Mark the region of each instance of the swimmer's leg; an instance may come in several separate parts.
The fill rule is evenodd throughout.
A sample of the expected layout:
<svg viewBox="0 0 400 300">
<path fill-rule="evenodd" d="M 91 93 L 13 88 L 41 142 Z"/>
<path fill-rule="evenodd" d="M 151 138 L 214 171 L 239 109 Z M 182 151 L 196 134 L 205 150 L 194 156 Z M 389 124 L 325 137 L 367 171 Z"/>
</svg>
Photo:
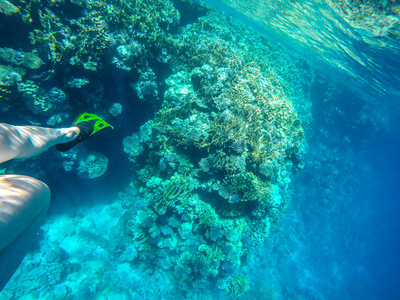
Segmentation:
<svg viewBox="0 0 400 300">
<path fill-rule="evenodd" d="M 11 277 L 30 248 L 42 223 L 50 202 L 50 191 L 47 185 L 36 179 L 27 176 L 9 175 L 2 175 L 0 178 L 0 292 Z"/>
<path fill-rule="evenodd" d="M 77 127 L 63 128 L 58 129 L 33 126 L 16 126 L 0 123 L 0 163 L 15 158 L 26 158 L 38 155 L 55 145 L 69 142 L 76 138 L 79 134 L 81 130 Z"/>
</svg>

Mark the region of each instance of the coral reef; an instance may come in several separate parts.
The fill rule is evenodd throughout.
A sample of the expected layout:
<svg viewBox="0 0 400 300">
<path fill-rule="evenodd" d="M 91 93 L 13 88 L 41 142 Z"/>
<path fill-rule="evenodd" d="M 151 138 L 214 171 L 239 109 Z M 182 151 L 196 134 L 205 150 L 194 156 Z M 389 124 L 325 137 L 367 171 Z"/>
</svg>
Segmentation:
<svg viewBox="0 0 400 300">
<path fill-rule="evenodd" d="M 138 97 L 155 103 L 158 99 L 159 79 L 150 66 L 149 62 L 156 60 L 165 63 L 171 58 L 167 48 L 171 30 L 179 24 L 179 14 L 170 1 L 137 1 L 133 3 L 123 1 L 115 3 L 111 1 L 50 1 L 15 1 L 19 4 L 14 6 L 15 2 L 1 1 L 0 12 L 4 14 L 7 21 L 12 22 L 27 32 L 31 45 L 11 40 L 7 41 L 9 47 L 0 48 L 0 95 L 17 106 L 21 101 L 14 89 L 18 83 L 19 94 L 26 98 L 27 90 L 32 92 L 27 100 L 29 109 L 36 114 L 49 111 L 46 92 L 54 86 L 63 90 L 74 88 L 83 89 L 74 95 L 87 98 L 86 102 L 111 107 L 111 102 L 104 98 L 104 83 L 93 79 L 100 70 L 117 68 L 118 72 L 131 74 L 132 82 L 128 83 L 137 91 Z M 58 82 L 60 77 L 65 77 L 62 83 Z M 80 106 L 75 102 L 72 107 Z M 27 72 L 30 70 L 37 70 L 37 72 Z M 73 75 L 80 74 L 79 78 Z"/>
<path fill-rule="evenodd" d="M 180 54 L 172 58 L 173 74 L 165 80 L 169 88 L 164 95 L 164 102 L 155 117 L 142 126 L 140 132 L 124 139 L 124 149 L 140 167 L 138 174 L 141 197 L 148 205 L 135 213 L 136 223 L 129 224 L 134 235 L 133 244 L 142 259 L 153 261 L 156 266 L 171 270 L 178 281 L 187 283 L 208 278 L 218 278 L 221 282 L 221 288 L 231 296 L 239 296 L 248 290 L 247 279 L 237 274 L 249 254 L 252 245 L 258 245 L 268 236 L 271 225 L 286 207 L 289 197 L 290 176 L 303 168 L 303 129 L 289 98 L 282 87 L 284 83 L 270 67 L 266 73 L 259 65 L 249 60 L 249 56 L 233 44 L 227 36 L 219 33 L 220 27 L 203 29 L 209 21 L 201 18 L 198 23 L 184 29 L 175 44 L 175 52 Z"/>
<path fill-rule="evenodd" d="M 291 175 L 303 169 L 304 134 L 297 110 L 307 126 L 311 114 L 304 99 L 313 77 L 298 70 L 300 59 L 287 55 L 279 46 L 252 32 L 232 19 L 217 13 L 195 1 L 144 0 L 136 1 L 20 1 L 17 9 L 12 8 L 11 3 L 3 1 L 1 11 L 8 18 L 17 17 L 31 44 L 22 48 L 17 41 L 10 41 L 0 52 L 0 97 L 4 97 L 7 110 L 17 106 L 22 119 L 36 125 L 61 126 L 68 117 L 76 115 L 84 109 L 110 118 L 127 115 L 116 127 L 117 139 L 124 135 L 121 149 L 128 155 L 113 158 L 132 162 L 123 177 L 131 181 L 120 196 L 123 213 L 113 216 L 118 222 L 118 230 L 106 236 L 87 226 L 65 234 L 59 246 L 71 256 L 77 255 L 75 239 L 92 246 L 79 253 L 80 260 L 92 262 L 95 255 L 108 261 L 107 265 L 90 267 L 96 273 L 80 281 L 76 298 L 91 298 L 97 290 L 107 294 L 113 288 L 104 286 L 118 280 L 138 266 L 171 284 L 168 289 L 174 289 L 179 283 L 187 298 L 195 298 L 199 295 L 188 287 L 214 285 L 223 295 L 240 298 L 251 286 L 243 270 L 254 247 L 262 243 L 289 202 Z M 73 172 L 84 178 L 95 178 L 104 175 L 110 157 L 77 148 L 58 155 L 63 161 L 52 164 L 66 172 Z M 58 284 L 59 299 L 73 293 L 70 286 L 63 281 L 66 275 L 72 282 L 81 267 L 75 263 L 58 263 L 53 278 L 46 279 L 46 285 Z M 128 293 L 132 290 L 146 298 L 131 275 L 129 283 L 120 282 L 116 285 Z M 180 12 L 173 6 L 193 9 L 198 15 L 181 19 Z M 45 258 L 54 263 L 57 252 L 47 252 Z M 119 277 L 112 279 L 111 266 L 119 269 Z M 135 127 L 130 125 L 139 114 L 143 121 Z M 153 293 L 167 289 L 160 283 Z M 145 104 L 148 111 L 141 116 Z"/>
</svg>

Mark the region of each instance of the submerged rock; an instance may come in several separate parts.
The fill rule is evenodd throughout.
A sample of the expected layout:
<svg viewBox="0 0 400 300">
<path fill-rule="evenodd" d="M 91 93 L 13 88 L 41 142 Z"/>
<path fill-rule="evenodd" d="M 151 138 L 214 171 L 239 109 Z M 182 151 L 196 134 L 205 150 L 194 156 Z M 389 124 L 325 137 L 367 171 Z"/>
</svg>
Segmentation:
<svg viewBox="0 0 400 300">
<path fill-rule="evenodd" d="M 78 169 L 78 175 L 82 178 L 96 178 L 101 176 L 106 172 L 108 164 L 108 158 L 102 154 L 95 152 L 91 152 L 87 157 L 80 161 Z"/>
</svg>

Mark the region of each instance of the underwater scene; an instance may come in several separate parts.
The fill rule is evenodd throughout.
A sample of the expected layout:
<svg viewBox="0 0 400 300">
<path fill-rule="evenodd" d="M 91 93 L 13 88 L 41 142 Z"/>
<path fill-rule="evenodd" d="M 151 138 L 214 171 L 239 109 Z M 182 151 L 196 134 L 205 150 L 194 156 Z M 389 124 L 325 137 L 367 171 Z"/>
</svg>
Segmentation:
<svg viewBox="0 0 400 300">
<path fill-rule="evenodd" d="M 28 252 L 11 251 L 14 239 L 8 244 L 2 228 L 3 197 L 0 201 L 0 265 L 19 255 L 24 258 L 10 279 L 1 274 L 6 267 L 0 266 L 0 300 L 61 299 L 263 299 L 267 300 L 380 299 L 400 299 L 400 2 L 396 0 L 204 0 L 0 0 L 0 123 L 18 126 L 36 126 L 64 130 L 73 126 L 80 128 L 79 136 L 39 154 L 5 161 L 0 165 L 0 181 L 8 175 L 26 175 L 42 181 L 51 191 L 50 206 Z M 0 159 L 7 143 L 0 126 Z M 89 120 L 100 121 L 83 137 Z M 40 144 L 32 134 L 29 146 Z"/>
</svg>

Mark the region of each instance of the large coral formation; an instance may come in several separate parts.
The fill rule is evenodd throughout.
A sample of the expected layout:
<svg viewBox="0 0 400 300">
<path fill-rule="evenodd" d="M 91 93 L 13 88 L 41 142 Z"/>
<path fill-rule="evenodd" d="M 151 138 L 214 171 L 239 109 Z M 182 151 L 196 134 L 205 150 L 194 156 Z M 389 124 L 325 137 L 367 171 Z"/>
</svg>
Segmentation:
<svg viewBox="0 0 400 300">
<path fill-rule="evenodd" d="M 256 63 L 246 60 L 242 52 L 225 38 L 212 32 L 205 33 L 199 29 L 205 24 L 201 18 L 199 22 L 186 29 L 175 43 L 175 51 L 182 54 L 173 58 L 176 72 L 165 81 L 170 88 L 165 92 L 163 105 L 154 118 L 141 127 L 140 133 L 135 134 L 124 141 L 125 150 L 141 168 L 138 172 L 141 195 L 148 205 L 137 212 L 136 222 L 130 224 L 135 237 L 133 244 L 143 259 L 153 260 L 156 265 L 165 269 L 173 269 L 174 277 L 181 282 L 217 277 L 219 284 L 229 295 L 239 296 L 248 289 L 246 279 L 236 274 L 250 253 L 252 245 L 259 244 L 268 236 L 271 224 L 286 207 L 289 196 L 288 186 L 291 174 L 303 168 L 302 153 L 303 130 L 289 98 L 285 94 L 279 79 L 270 69 L 268 73 L 263 72 Z M 128 146 L 127 141 L 132 141 L 132 152 Z"/>
</svg>

